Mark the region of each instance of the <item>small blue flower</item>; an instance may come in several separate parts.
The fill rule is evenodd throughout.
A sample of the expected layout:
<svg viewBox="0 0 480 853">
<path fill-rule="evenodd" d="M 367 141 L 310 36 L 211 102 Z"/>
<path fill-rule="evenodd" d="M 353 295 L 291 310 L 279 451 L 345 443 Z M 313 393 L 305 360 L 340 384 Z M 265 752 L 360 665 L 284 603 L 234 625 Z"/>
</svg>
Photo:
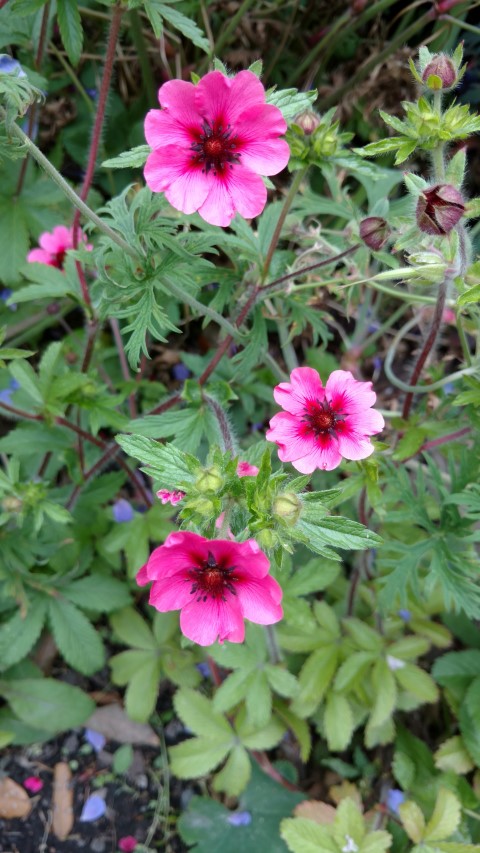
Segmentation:
<svg viewBox="0 0 480 853">
<path fill-rule="evenodd" d="M 229 823 L 233 826 L 248 826 L 251 822 L 252 818 L 251 813 L 247 811 L 241 812 L 235 812 L 230 815 L 227 819 Z"/>
<path fill-rule="evenodd" d="M 95 88 L 90 88 L 86 87 L 85 90 L 89 97 L 95 102 L 98 98 L 98 90 Z"/>
<path fill-rule="evenodd" d="M 376 371 L 380 371 L 382 367 L 383 363 L 383 359 L 377 356 L 376 355 L 373 359 L 373 364 Z"/>
<path fill-rule="evenodd" d="M 398 610 L 398 615 L 403 621 L 408 622 L 411 620 L 411 612 L 407 609 L 402 609 Z"/>
<path fill-rule="evenodd" d="M 191 371 L 182 363 L 178 363 L 172 367 L 172 372 L 173 378 L 179 381 L 183 381 L 187 379 L 191 375 Z"/>
<path fill-rule="evenodd" d="M 94 793 L 93 795 L 89 796 L 85 802 L 79 820 L 81 822 L 92 822 L 104 816 L 106 812 L 106 804 L 104 798 Z"/>
<path fill-rule="evenodd" d="M 130 503 L 125 499 L 120 499 L 112 506 L 114 520 L 118 523 L 124 523 L 130 521 L 134 518 L 134 511 Z"/>
<path fill-rule="evenodd" d="M 106 742 L 106 739 L 104 735 L 92 729 L 86 728 L 84 735 L 86 741 L 91 745 L 95 752 L 98 752 L 102 750 Z"/>
<path fill-rule="evenodd" d="M 196 664 L 196 666 L 197 670 L 201 673 L 204 678 L 209 678 L 211 674 L 209 664 L 206 662 L 201 662 Z"/>
<path fill-rule="evenodd" d="M 5 302 L 12 296 L 13 292 L 10 288 L 5 288 L 0 291 L 0 300 Z M 7 307 L 12 311 L 16 311 L 17 309 L 17 305 L 15 304 L 11 304 Z"/>
<path fill-rule="evenodd" d="M 394 813 L 398 815 L 398 810 L 400 805 L 405 801 L 405 794 L 399 789 L 389 789 L 387 796 L 386 803 L 389 810 Z"/>
<path fill-rule="evenodd" d="M 12 391 L 9 387 L 0 391 L 0 402 L 7 404 L 11 404 L 11 399 Z"/>
<path fill-rule="evenodd" d="M 0 73 L 9 74 L 13 74 L 21 78 L 27 77 L 26 73 L 23 70 L 19 62 L 11 57 L 7 54 L 0 54 Z"/>
</svg>

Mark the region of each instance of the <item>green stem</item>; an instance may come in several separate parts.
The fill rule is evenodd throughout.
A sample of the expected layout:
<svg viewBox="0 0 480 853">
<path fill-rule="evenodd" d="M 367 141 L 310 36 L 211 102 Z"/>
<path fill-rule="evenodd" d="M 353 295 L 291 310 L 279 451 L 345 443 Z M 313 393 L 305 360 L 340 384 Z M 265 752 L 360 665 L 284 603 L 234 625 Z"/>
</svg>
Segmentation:
<svg viewBox="0 0 480 853">
<path fill-rule="evenodd" d="M 282 351 L 286 365 L 290 373 L 295 369 L 298 368 L 298 362 L 294 347 L 290 339 L 288 330 L 285 319 L 282 314 L 281 311 L 282 306 L 279 299 L 275 303 L 275 307 L 278 313 L 278 318 L 276 322 L 280 340 Z"/>
<path fill-rule="evenodd" d="M 460 309 L 455 309 L 456 319 L 456 325 L 457 331 L 461 345 L 464 358 L 468 366 L 472 366 L 472 360 L 470 351 L 461 319 L 461 313 Z"/>
<path fill-rule="evenodd" d="M 284 200 L 282 209 L 270 243 L 262 270 L 261 281 L 264 282 L 269 270 L 273 255 L 278 243 L 283 225 L 292 203 L 298 191 L 307 171 L 308 167 L 297 171 L 291 185 L 287 195 Z"/>
<path fill-rule="evenodd" d="M 264 352 L 262 358 L 264 364 L 269 367 L 274 375 L 278 378 L 280 382 L 289 382 L 289 375 L 284 372 L 280 367 L 273 357 L 268 352 Z"/>
<path fill-rule="evenodd" d="M 145 85 L 148 101 L 150 106 L 157 105 L 156 90 L 155 83 L 142 29 L 138 12 L 136 8 L 129 10 L 130 29 L 133 43 L 137 52 L 138 57 L 142 74 L 142 79 Z"/>
<path fill-rule="evenodd" d="M 209 306 L 202 303 L 179 287 L 174 285 L 172 281 L 168 278 L 168 291 L 197 311 L 202 316 L 206 316 L 215 322 L 229 334 L 232 338 L 238 340 L 245 336 L 225 318 Z"/>
<path fill-rule="evenodd" d="M 13 124 L 10 129 L 11 134 L 21 141 L 26 146 L 28 152 L 47 173 L 51 179 L 62 191 L 69 200 L 84 216 L 95 224 L 99 229 L 114 242 L 122 248 L 124 252 L 138 260 L 139 256 L 137 252 L 119 235 L 112 229 L 86 204 L 81 199 L 40 150 L 18 126 L 19 125 Z M 6 115 L 4 110 L 0 106 L 0 119 L 5 119 Z"/>
<path fill-rule="evenodd" d="M 63 67 L 65 71 L 70 78 L 73 84 L 86 105 L 90 113 L 95 113 L 95 107 L 92 101 L 74 70 L 62 54 L 57 48 L 55 44 L 51 41 L 49 44 L 49 49 L 55 56 Z"/>
</svg>

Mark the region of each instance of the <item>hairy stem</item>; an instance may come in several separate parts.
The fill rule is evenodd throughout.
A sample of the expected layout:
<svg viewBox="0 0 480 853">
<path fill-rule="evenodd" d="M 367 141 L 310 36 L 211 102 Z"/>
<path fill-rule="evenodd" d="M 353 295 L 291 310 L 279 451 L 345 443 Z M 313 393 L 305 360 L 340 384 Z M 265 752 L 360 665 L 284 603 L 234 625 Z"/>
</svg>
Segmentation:
<svg viewBox="0 0 480 853">
<path fill-rule="evenodd" d="M 439 287 L 436 306 L 430 328 L 414 369 L 410 382 L 410 386 L 415 386 L 420 376 L 421 372 L 434 345 L 440 328 L 444 309 L 447 289 L 447 282 L 445 278 Z M 408 419 L 413 398 L 414 390 L 407 393 L 403 406 L 402 417 L 405 421 Z"/>
<path fill-rule="evenodd" d="M 222 439 L 224 452 L 229 452 L 234 456 L 236 452 L 236 443 L 225 412 L 218 402 L 213 398 L 207 394 L 203 394 L 203 398 L 212 411 L 216 418 L 219 426 L 220 434 Z"/>
<path fill-rule="evenodd" d="M 268 273 L 273 255 L 278 243 L 283 225 L 292 203 L 298 191 L 307 171 L 307 167 L 296 172 L 287 195 L 284 200 L 283 207 L 276 225 L 267 253 L 263 267 L 261 278 L 263 284 Z"/>
</svg>

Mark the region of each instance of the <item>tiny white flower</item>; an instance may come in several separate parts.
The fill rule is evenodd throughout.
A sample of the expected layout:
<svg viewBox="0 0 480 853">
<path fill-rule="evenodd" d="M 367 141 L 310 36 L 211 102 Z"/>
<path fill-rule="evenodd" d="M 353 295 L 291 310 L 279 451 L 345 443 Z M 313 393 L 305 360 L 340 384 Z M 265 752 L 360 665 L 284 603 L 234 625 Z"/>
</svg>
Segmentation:
<svg viewBox="0 0 480 853">
<path fill-rule="evenodd" d="M 359 849 L 358 845 L 354 841 L 349 835 L 345 835 L 346 841 L 347 842 L 342 848 L 342 853 L 356 853 Z"/>
<path fill-rule="evenodd" d="M 404 668 L 406 664 L 404 661 L 388 654 L 386 657 L 387 664 L 391 672 Z"/>
</svg>

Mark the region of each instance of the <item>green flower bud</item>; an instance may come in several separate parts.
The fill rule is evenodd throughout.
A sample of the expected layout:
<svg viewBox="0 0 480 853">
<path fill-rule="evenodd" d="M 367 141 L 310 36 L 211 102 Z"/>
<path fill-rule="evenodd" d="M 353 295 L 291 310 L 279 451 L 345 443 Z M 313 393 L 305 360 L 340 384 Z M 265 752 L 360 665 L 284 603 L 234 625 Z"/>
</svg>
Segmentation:
<svg viewBox="0 0 480 853">
<path fill-rule="evenodd" d="M 310 110 L 306 110 L 295 117 L 294 124 L 301 128 L 306 136 L 310 136 L 320 124 L 320 120 L 316 113 Z"/>
<path fill-rule="evenodd" d="M 203 493 L 216 492 L 223 486 L 223 480 L 220 470 L 215 466 L 204 469 L 197 479 L 195 484 L 197 489 Z"/>
<path fill-rule="evenodd" d="M 206 518 L 214 517 L 217 513 L 216 509 L 213 502 L 209 499 L 205 497 L 199 497 L 188 501 L 188 509 L 196 512 L 200 515 Z"/>
<path fill-rule="evenodd" d="M 436 90 L 443 90 L 452 88 L 458 82 L 457 77 L 457 70 L 451 59 L 445 54 L 435 54 L 425 68 L 422 75 L 422 81 L 429 89 Z"/>
<path fill-rule="evenodd" d="M 262 550 L 267 550 L 272 549 L 279 544 L 279 538 L 277 534 L 274 530 L 270 529 L 264 529 L 259 532 L 255 534 L 255 539 Z"/>
<path fill-rule="evenodd" d="M 273 514 L 289 526 L 294 526 L 296 523 L 300 515 L 302 506 L 302 502 L 295 493 L 286 492 L 277 496 L 273 503 Z"/>
</svg>

